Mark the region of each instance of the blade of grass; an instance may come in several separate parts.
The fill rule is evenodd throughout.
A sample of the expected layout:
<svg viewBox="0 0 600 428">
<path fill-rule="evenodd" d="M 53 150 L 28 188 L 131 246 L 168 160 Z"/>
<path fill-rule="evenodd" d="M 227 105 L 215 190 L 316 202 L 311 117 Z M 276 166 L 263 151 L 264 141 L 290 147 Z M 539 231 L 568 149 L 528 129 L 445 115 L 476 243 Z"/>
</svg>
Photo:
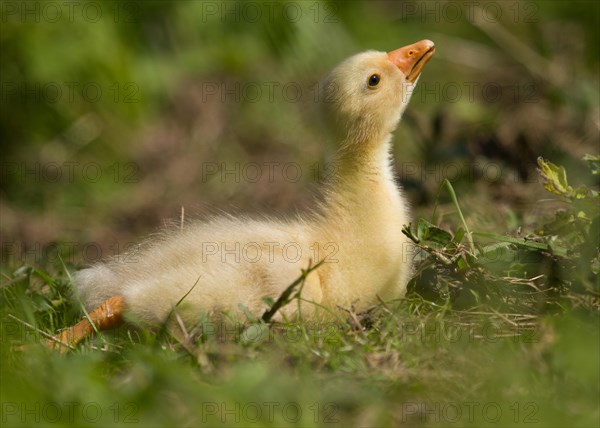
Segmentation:
<svg viewBox="0 0 600 428">
<path fill-rule="evenodd" d="M 560 256 L 567 256 L 567 252 L 560 248 L 556 248 L 552 247 L 548 244 L 524 240 L 507 236 L 484 232 L 474 232 L 474 235 L 490 239 L 501 242 L 509 243 L 534 250 L 541 250 L 548 251 Z"/>
<path fill-rule="evenodd" d="M 177 307 L 181 304 L 184 300 L 193 290 L 199 282 L 201 277 L 200 275 L 192 286 L 179 300 L 172 308 L 162 324 L 156 336 L 157 340 L 155 343 L 156 346 L 159 346 L 160 339 L 166 336 L 168 329 L 168 325 L 171 318 L 175 312 Z"/>
<path fill-rule="evenodd" d="M 448 179 L 445 179 L 443 184 L 446 186 L 453 202 L 456 208 L 465 231 L 470 250 L 471 250 L 473 257 L 476 257 L 476 252 L 473 239 L 472 234 L 466 222 L 462 212 L 458 203 L 457 197 L 452 185 Z"/>
<path fill-rule="evenodd" d="M 97 327 L 91 318 L 88 312 L 77 295 L 77 301 L 81 310 L 83 311 L 85 317 L 93 328 L 95 334 L 99 336 L 99 331 Z M 65 264 L 59 251 L 58 253 L 58 257 L 61 264 L 71 284 L 73 283 L 73 279 Z"/>
<path fill-rule="evenodd" d="M 40 334 L 51 341 L 54 342 L 60 346 L 68 348 L 74 351 L 75 347 L 63 342 L 54 336 L 50 334 L 45 332 L 38 328 L 18 318 L 11 314 L 8 314 L 8 317 L 18 322 L 24 326 Z"/>
</svg>

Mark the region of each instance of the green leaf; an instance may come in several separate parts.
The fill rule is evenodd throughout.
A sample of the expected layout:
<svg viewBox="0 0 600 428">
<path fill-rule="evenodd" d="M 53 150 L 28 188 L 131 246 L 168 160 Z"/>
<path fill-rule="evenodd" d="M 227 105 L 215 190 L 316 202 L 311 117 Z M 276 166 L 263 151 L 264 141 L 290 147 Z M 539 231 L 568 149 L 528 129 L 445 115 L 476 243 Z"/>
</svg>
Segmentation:
<svg viewBox="0 0 600 428">
<path fill-rule="evenodd" d="M 600 155 L 596 155 L 596 156 L 588 154 L 586 154 L 583 158 L 583 160 L 587 162 L 590 169 L 593 175 L 600 175 Z"/>
<path fill-rule="evenodd" d="M 464 270 L 469 268 L 471 267 L 467 260 L 463 259 L 465 258 L 460 257 L 457 262 L 457 265 L 460 270 Z"/>
<path fill-rule="evenodd" d="M 271 296 L 264 296 L 262 299 L 268 306 L 270 308 L 274 305 L 275 301 Z"/>
<path fill-rule="evenodd" d="M 496 260 L 499 258 L 499 254 L 510 254 L 511 250 L 510 251 L 510 246 L 515 244 L 507 242 L 495 242 L 494 244 L 487 245 L 480 250 L 480 257 L 482 257 L 484 261 L 491 257 L 492 260 Z"/>
<path fill-rule="evenodd" d="M 417 230 L 417 236 L 420 241 L 429 241 L 437 243 L 446 246 L 452 239 L 452 235 L 448 232 L 430 223 L 426 219 L 420 218 L 418 223 Z"/>
<path fill-rule="evenodd" d="M 433 225 L 422 218 L 420 218 L 418 222 L 417 229 L 417 239 L 420 241 L 424 240 L 427 234 L 427 231 L 429 227 Z"/>
<path fill-rule="evenodd" d="M 53 280 L 49 274 L 38 269 L 33 269 L 32 272 L 34 274 L 44 281 L 47 284 L 53 287 L 55 286 L 54 280 Z"/>
<path fill-rule="evenodd" d="M 453 242 L 457 244 L 461 242 L 465 234 L 465 229 L 461 227 L 459 227 L 459 228 L 455 234 L 454 238 L 453 236 L 452 242 Z"/>
<path fill-rule="evenodd" d="M 417 244 L 420 242 L 417 236 L 415 236 L 412 230 L 412 223 L 407 224 L 409 225 L 404 225 L 402 229 L 402 233 L 410 239 L 415 243 Z"/>
<path fill-rule="evenodd" d="M 473 232 L 474 235 L 494 240 L 500 242 L 504 242 L 535 250 L 549 251 L 561 256 L 567 256 L 566 250 L 559 248 L 551 248 L 549 244 L 523 240 L 507 236 L 484 232 Z"/>
<path fill-rule="evenodd" d="M 563 196 L 570 196 L 573 191 L 572 187 L 568 185 L 566 170 L 561 166 L 556 165 L 539 157 L 537 161 L 541 174 L 544 180 L 544 187 L 552 193 Z"/>
</svg>

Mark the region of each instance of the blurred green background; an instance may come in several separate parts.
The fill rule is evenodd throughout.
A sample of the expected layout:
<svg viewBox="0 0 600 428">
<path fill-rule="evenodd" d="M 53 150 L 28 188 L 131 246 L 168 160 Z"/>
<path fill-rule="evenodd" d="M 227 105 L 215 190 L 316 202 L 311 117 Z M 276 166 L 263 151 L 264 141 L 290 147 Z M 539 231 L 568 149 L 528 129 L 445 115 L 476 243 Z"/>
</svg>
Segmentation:
<svg viewBox="0 0 600 428">
<path fill-rule="evenodd" d="M 310 205 L 334 148 L 314 107 L 318 81 L 340 60 L 366 49 L 388 51 L 425 38 L 435 41 L 438 51 L 425 69 L 394 140 L 396 174 L 412 204 L 415 217 L 430 217 L 443 179 L 452 181 L 468 224 L 475 230 L 513 235 L 536 228 L 561 206 L 544 190 L 535 166 L 539 155 L 567 168 L 570 184 L 595 186 L 581 157 L 599 152 L 600 93 L 600 3 L 592 1 L 322 1 L 278 2 L 207 1 L 45 2 L 1 1 L 0 6 L 0 139 L 2 146 L 0 194 L 3 288 L 2 313 L 45 322 L 44 329 L 62 327 L 78 317 L 77 307 L 62 318 L 53 318 L 66 303 L 41 297 L 48 290 L 22 285 L 15 270 L 23 265 L 52 269 L 59 265 L 57 247 L 68 267 L 79 267 L 116 254 L 167 223 L 179 223 L 183 206 L 186 220 L 226 211 L 289 214 Z M 477 411 L 474 418 L 459 417 L 458 425 L 598 426 L 598 312 L 576 311 L 567 316 L 536 319 L 536 339 L 530 343 L 508 340 L 445 340 L 425 344 L 416 333 L 404 340 L 397 335 L 409 323 L 416 331 L 447 322 L 462 328 L 483 328 L 490 320 L 464 321 L 460 312 L 449 321 L 445 307 L 426 310 L 410 301 L 363 332 L 344 325 L 328 343 L 318 334 L 296 344 L 277 339 L 262 346 L 208 340 L 192 355 L 151 340 L 131 341 L 116 353 L 84 349 L 65 358 L 37 350 L 17 352 L 10 345 L 39 341 L 21 335 L 29 330 L 2 319 L 2 371 L 3 413 L 10 425 L 29 425 L 36 421 L 20 414 L 23 404 L 47 406 L 32 413 L 54 410 L 47 403 L 96 403 L 104 412 L 103 418 L 61 417 L 62 425 L 233 424 L 220 410 L 208 419 L 197 403 L 300 402 L 303 425 L 447 425 L 453 420 L 438 409 L 427 415 L 422 403 L 457 404 L 466 413 L 465 402 L 498 403 L 504 415 L 497 420 Z M 456 231 L 457 213 L 444 191 L 439 196 L 436 223 Z M 295 425 L 280 414 L 257 425 Z M 61 276 L 52 286 L 51 296 L 65 295 Z M 513 314 L 499 316 L 495 321 L 513 323 Z M 334 402 L 334 415 L 321 408 Z"/>
<path fill-rule="evenodd" d="M 437 53 L 426 68 L 395 138 L 396 171 L 417 214 L 430 213 L 439 183 L 448 177 L 457 189 L 471 223 L 494 232 L 513 231 L 534 221 L 553 205 L 538 203 L 541 186 L 535 171 L 535 160 L 539 155 L 566 166 L 572 182 L 580 183 L 584 153 L 598 153 L 598 4 L 586 1 L 518 2 L 367 2 L 98 2 L 70 4 L 7 1 L 2 4 L 1 58 L 2 86 L 0 138 L 2 142 L 1 225 L 4 264 L 43 260 L 51 243 L 68 242 L 73 250 L 68 262 L 87 264 L 114 253 L 162 225 L 164 219 L 178 219 L 184 206 L 187 218 L 221 210 L 287 213 L 306 205 L 333 149 L 311 108 L 318 93 L 315 84 L 341 59 L 365 49 L 391 50 L 424 38 L 435 40 Z"/>
</svg>

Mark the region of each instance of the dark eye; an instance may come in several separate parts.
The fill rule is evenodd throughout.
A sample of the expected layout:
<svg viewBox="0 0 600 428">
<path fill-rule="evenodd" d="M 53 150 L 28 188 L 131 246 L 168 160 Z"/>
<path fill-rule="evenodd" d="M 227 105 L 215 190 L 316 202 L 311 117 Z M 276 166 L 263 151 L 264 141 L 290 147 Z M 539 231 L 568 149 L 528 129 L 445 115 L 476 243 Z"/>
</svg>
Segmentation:
<svg viewBox="0 0 600 428">
<path fill-rule="evenodd" d="M 378 74 L 373 74 L 369 77 L 368 81 L 368 85 L 371 89 L 372 88 L 376 87 L 379 83 L 381 79 L 380 75 Z"/>
</svg>

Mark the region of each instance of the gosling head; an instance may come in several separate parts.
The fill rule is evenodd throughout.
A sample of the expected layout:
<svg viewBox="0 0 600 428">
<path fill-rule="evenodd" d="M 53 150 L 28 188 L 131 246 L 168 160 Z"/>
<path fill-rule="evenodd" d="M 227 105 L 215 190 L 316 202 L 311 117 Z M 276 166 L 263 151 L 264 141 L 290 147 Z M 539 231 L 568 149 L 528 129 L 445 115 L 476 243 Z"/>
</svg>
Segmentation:
<svg viewBox="0 0 600 428">
<path fill-rule="evenodd" d="M 434 42 L 428 40 L 421 41 L 390 52 L 367 51 L 353 56 L 343 61 L 333 70 L 325 81 L 324 98 L 326 108 L 333 119 L 339 138 L 343 139 L 346 145 L 361 144 L 380 141 L 394 131 L 408 103 L 415 85 L 425 64 L 431 59 L 435 50 Z"/>
</svg>

